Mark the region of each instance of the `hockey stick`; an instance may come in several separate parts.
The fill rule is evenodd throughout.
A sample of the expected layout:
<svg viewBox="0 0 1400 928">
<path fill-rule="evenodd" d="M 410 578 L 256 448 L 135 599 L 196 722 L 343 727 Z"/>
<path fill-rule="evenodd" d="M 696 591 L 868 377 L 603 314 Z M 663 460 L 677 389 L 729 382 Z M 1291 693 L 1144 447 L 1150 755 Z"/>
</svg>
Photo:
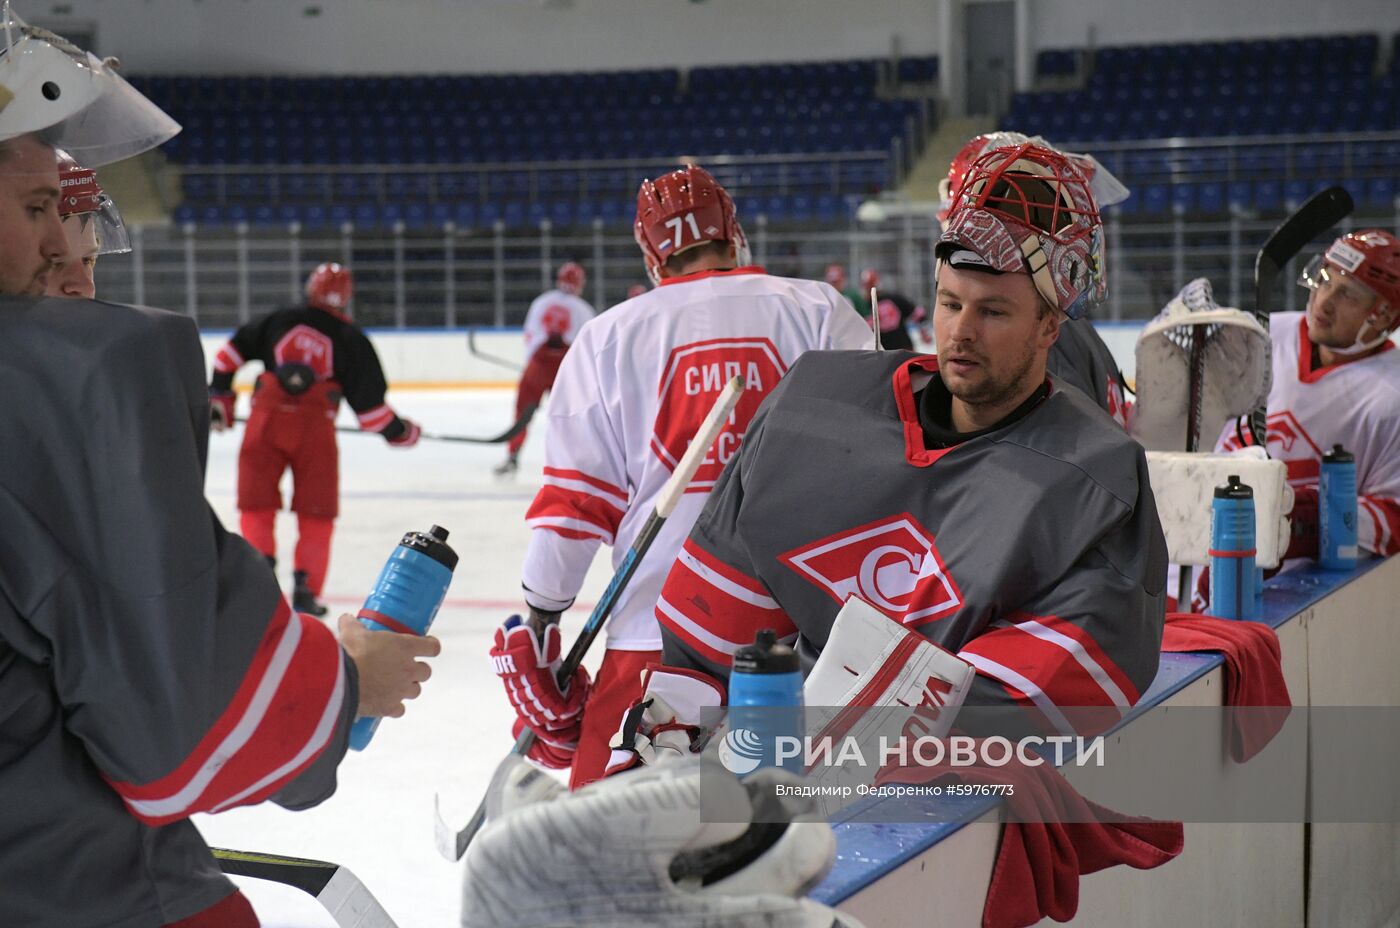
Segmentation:
<svg viewBox="0 0 1400 928">
<path fill-rule="evenodd" d="M 715 442 L 744 390 L 741 380 L 737 375 L 727 383 L 659 494 L 654 508 L 589 617 L 570 651 L 561 664 L 556 676 L 561 688 L 571 679 L 636 570 L 640 562 L 680 500 L 710 448 Z M 438 813 L 436 820 L 436 839 L 439 852 L 450 861 L 460 860 L 466 848 L 484 822 L 487 802 L 484 798 L 465 827 L 454 833 Z M 526 727 L 521 733 L 511 752 L 523 756 L 535 740 L 534 733 Z"/>
<path fill-rule="evenodd" d="M 1268 330 L 1275 283 L 1284 266 L 1315 238 L 1334 226 L 1351 213 L 1354 207 L 1353 199 L 1344 187 L 1332 186 L 1314 195 L 1276 228 L 1257 254 L 1254 274 L 1256 319 Z M 1258 446 L 1267 448 L 1267 406 L 1262 404 L 1250 414 L 1249 424 L 1253 439 Z"/>
<path fill-rule="evenodd" d="M 499 365 L 518 372 L 524 369 L 521 364 L 481 351 L 477 346 L 475 340 L 476 329 L 468 329 L 467 336 L 468 346 L 471 354 L 485 361 Z"/>
<path fill-rule="evenodd" d="M 397 928 L 396 924 L 361 881 L 346 867 L 330 862 L 254 852 L 212 848 L 213 855 L 224 873 L 282 883 L 300 889 L 317 899 L 341 928 Z"/>
<path fill-rule="evenodd" d="M 532 404 L 524 409 L 515 422 L 505 431 L 495 436 L 485 437 L 450 435 L 427 432 L 421 432 L 421 439 L 451 442 L 479 444 L 498 444 L 508 442 L 526 430 L 538 408 L 538 404 Z M 355 426 L 337 425 L 334 430 L 340 433 L 380 436 L 378 432 L 364 430 Z M 235 423 L 246 423 L 248 419 L 240 417 L 235 419 Z"/>
</svg>

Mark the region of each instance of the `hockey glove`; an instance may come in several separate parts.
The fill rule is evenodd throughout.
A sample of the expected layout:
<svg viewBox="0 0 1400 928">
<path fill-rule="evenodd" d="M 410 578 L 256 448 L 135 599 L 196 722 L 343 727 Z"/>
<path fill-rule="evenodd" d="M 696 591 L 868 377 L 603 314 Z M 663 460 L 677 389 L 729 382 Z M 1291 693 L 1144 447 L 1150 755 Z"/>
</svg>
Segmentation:
<svg viewBox="0 0 1400 928">
<path fill-rule="evenodd" d="M 537 736 L 527 756 L 546 767 L 560 769 L 570 767 L 578 742 L 583 708 L 591 687 L 591 680 L 585 668 L 579 668 L 562 693 L 557 683 L 556 674 L 561 661 L 561 634 L 557 624 L 548 624 L 541 638 L 517 616 L 512 616 L 496 631 L 490 655 L 492 666 L 504 685 L 507 696 L 518 716 L 513 728 L 515 738 L 528 726 Z"/>
<path fill-rule="evenodd" d="M 222 432 L 232 427 L 235 421 L 235 409 L 236 395 L 233 391 L 211 390 L 209 395 L 210 401 L 211 428 L 217 432 Z"/>
<path fill-rule="evenodd" d="M 643 683 L 643 697 L 628 710 L 621 722 L 621 727 L 611 742 L 612 753 L 607 766 L 607 774 L 611 775 L 641 764 L 652 765 L 668 757 L 680 757 L 702 750 L 713 733 L 712 728 L 718 718 L 718 709 L 727 703 L 723 685 L 713 677 L 698 671 L 652 665 L 647 668 Z"/>
<path fill-rule="evenodd" d="M 381 433 L 385 438 L 389 445 L 398 448 L 410 448 L 416 445 L 421 435 L 421 428 L 417 423 L 397 416 Z"/>
</svg>

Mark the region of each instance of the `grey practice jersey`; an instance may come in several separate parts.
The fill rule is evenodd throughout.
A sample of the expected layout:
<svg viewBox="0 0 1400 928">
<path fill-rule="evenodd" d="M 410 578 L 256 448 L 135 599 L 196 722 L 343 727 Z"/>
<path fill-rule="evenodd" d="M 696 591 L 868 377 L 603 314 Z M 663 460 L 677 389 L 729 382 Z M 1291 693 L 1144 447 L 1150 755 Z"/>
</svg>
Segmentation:
<svg viewBox="0 0 1400 928">
<path fill-rule="evenodd" d="M 1070 385 L 1080 390 L 1126 428 L 1127 410 L 1124 393 L 1124 379 L 1112 353 L 1090 321 L 1086 319 L 1074 320 L 1067 319 L 1062 322 L 1058 339 L 1052 347 L 1047 358 L 1047 372 L 1055 382 Z"/>
<path fill-rule="evenodd" d="M 739 454 L 725 470 L 663 588 L 658 607 L 666 665 L 701 669 L 724 680 L 733 654 L 765 626 L 793 638 L 807 669 L 814 661 L 845 598 L 855 594 L 973 665 L 978 673 L 967 705 L 1036 707 L 1050 727 L 1069 730 L 1065 707 L 1111 707 L 1121 711 L 1135 703 L 1156 674 L 1163 622 L 1166 552 L 1142 449 L 1078 391 L 1054 388 L 1030 413 L 1002 428 L 945 449 L 928 449 L 918 417 L 916 391 L 937 369 L 937 359 L 904 352 L 825 352 L 801 358 L 756 416 Z"/>
<path fill-rule="evenodd" d="M 203 498 L 209 408 L 197 330 L 187 317 L 83 300 L 0 300 L 0 552 L 0 923 L 19 926 L 159 926 L 201 911 L 234 891 L 187 816 L 269 798 L 296 807 L 329 796 L 358 697 L 352 664 L 320 622 L 291 613 L 262 557 L 222 527 Z"/>
</svg>

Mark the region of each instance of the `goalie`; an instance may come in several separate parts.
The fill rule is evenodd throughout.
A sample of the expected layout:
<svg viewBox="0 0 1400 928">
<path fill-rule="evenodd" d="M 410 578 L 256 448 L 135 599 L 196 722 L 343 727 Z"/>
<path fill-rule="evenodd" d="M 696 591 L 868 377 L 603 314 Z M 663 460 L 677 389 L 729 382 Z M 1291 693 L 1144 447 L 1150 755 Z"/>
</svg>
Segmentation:
<svg viewBox="0 0 1400 928">
<path fill-rule="evenodd" d="M 614 745 L 613 770 L 633 764 L 659 731 L 695 724 L 691 711 L 723 703 L 731 657 L 763 627 L 780 630 L 809 670 L 827 643 L 834 616 L 852 594 L 970 664 L 975 671 L 966 705 L 1025 707 L 1038 728 L 1073 734 L 1070 707 L 1093 707 L 1117 715 L 1135 704 L 1155 676 L 1164 615 L 1165 546 L 1141 448 L 1081 391 L 1060 388 L 1044 369 L 1064 317 L 1075 317 L 1104 292 L 1100 218 L 1085 176 L 1060 152 L 1026 144 L 988 151 L 974 163 L 937 250 L 935 325 L 938 357 L 846 351 L 804 356 L 759 410 L 739 454 L 726 468 L 663 587 L 655 610 L 662 630 L 664 666 L 649 668 L 650 707 L 630 715 Z M 834 470 L 849 474 L 858 463 L 862 479 L 843 482 L 841 494 L 822 493 Z"/>
</svg>

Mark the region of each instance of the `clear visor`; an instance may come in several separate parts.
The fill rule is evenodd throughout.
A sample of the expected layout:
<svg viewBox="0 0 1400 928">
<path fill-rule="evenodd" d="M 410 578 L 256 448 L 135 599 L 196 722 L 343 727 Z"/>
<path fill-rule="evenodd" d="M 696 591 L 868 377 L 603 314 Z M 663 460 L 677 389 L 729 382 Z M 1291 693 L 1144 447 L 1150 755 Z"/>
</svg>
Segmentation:
<svg viewBox="0 0 1400 928">
<path fill-rule="evenodd" d="M 1066 153 L 1068 158 L 1088 177 L 1090 190 L 1094 197 L 1097 207 L 1101 210 L 1125 201 L 1130 195 L 1130 190 L 1093 156 L 1088 154 Z"/>
<path fill-rule="evenodd" d="M 1311 259 L 1302 272 L 1298 280 L 1298 285 L 1313 290 L 1327 289 L 1329 298 L 1337 300 L 1345 307 L 1359 311 L 1373 308 L 1379 296 L 1370 288 L 1325 259 L 1324 255 L 1318 254 Z"/>
<path fill-rule="evenodd" d="M 0 140 L 36 133 L 50 145 L 67 150 L 80 164 L 93 168 L 139 154 L 168 140 L 180 131 L 179 125 L 102 61 L 53 34 L 24 24 L 11 14 L 5 19 L 0 48 Z"/>
</svg>

